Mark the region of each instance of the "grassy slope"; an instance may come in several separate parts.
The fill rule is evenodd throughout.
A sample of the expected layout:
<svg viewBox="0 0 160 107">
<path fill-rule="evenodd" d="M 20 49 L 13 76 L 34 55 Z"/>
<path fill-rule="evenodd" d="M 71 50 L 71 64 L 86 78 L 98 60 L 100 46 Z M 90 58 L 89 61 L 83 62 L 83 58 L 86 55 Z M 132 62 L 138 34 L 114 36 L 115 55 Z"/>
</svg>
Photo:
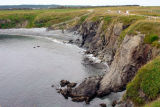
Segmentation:
<svg viewBox="0 0 160 107">
<path fill-rule="evenodd" d="M 28 25 L 24 27 L 30 28 L 33 27 L 47 27 L 53 25 L 51 24 L 55 24 L 69 20 L 82 15 L 86 13 L 87 11 L 84 9 L 51 9 L 47 10 L 43 9 L 45 10 L 17 10 L 11 11 L 7 10 L 5 11 L 0 11 L 0 21 L 5 21 L 5 23 L 2 23 L 0 24 L 0 28 L 12 28 L 17 26 L 17 24 L 20 24 L 24 22 L 24 21 L 28 21 Z"/>
<path fill-rule="evenodd" d="M 150 44 L 155 47 L 160 48 L 160 41 L 159 43 L 160 37 L 160 31 L 159 33 L 160 27 L 160 22 L 158 22 L 147 20 L 136 20 L 138 21 L 134 21 L 136 22 L 134 23 L 122 32 L 120 36 L 120 41 L 122 41 L 124 39 L 125 35 L 129 34 L 130 35 L 135 35 L 139 33 L 144 34 L 145 34 L 145 36 L 144 43 L 149 44 Z"/>
<path fill-rule="evenodd" d="M 138 104 L 143 104 L 147 101 L 151 101 L 157 98 L 160 93 L 160 56 L 159 56 L 153 60 L 139 69 L 138 72 L 133 80 L 127 85 L 127 89 L 125 97 L 133 101 L 134 103 L 140 105 Z"/>
</svg>

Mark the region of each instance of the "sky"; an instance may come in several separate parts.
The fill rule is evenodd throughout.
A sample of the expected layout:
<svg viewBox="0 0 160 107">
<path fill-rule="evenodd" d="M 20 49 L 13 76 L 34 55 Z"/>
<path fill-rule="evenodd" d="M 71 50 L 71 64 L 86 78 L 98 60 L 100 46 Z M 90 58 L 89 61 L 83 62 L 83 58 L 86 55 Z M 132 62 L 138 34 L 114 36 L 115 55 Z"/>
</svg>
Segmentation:
<svg viewBox="0 0 160 107">
<path fill-rule="evenodd" d="M 160 0 L 0 0 L 0 5 L 13 5 L 28 4 L 53 4 L 68 5 L 91 5 L 95 6 L 106 5 L 131 5 L 136 4 L 146 6 L 160 6 Z"/>
</svg>

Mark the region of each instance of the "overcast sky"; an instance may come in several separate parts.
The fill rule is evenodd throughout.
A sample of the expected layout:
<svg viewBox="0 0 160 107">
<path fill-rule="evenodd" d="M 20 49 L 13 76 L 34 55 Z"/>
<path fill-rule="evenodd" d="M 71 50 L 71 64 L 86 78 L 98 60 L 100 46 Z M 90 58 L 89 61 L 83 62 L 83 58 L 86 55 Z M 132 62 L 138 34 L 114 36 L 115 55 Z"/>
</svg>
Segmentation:
<svg viewBox="0 0 160 107">
<path fill-rule="evenodd" d="M 0 5 L 12 5 L 27 4 L 54 4 L 69 5 L 126 5 L 133 4 L 152 6 L 160 6 L 160 0 L 0 0 Z"/>
</svg>

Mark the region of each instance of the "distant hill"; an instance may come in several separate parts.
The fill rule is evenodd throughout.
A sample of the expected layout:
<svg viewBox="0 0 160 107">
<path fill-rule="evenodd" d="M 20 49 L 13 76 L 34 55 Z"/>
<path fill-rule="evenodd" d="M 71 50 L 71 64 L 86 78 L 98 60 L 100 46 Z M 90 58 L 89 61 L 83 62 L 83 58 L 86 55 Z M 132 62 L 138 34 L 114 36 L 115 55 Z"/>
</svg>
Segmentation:
<svg viewBox="0 0 160 107">
<path fill-rule="evenodd" d="M 0 9 L 35 9 L 48 8 L 57 8 L 62 6 L 59 5 L 0 5 Z"/>
<path fill-rule="evenodd" d="M 106 6 L 108 5 L 104 6 L 91 6 L 87 5 L 89 6 L 74 5 L 58 5 L 52 4 L 54 5 L 0 5 L 0 10 L 8 10 L 23 9 L 42 9 L 57 8 L 74 8 L 72 7 L 76 8 L 80 8 L 91 7 L 108 7 L 123 6 L 140 6 L 138 5 L 110 5 Z"/>
</svg>

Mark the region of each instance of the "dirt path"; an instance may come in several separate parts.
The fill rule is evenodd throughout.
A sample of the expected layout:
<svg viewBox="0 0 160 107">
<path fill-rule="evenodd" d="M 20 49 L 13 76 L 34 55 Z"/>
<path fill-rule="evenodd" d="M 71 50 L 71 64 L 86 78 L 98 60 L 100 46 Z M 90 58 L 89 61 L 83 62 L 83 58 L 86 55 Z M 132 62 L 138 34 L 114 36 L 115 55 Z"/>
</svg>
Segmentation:
<svg viewBox="0 0 160 107">
<path fill-rule="evenodd" d="M 125 15 L 125 16 L 129 15 L 133 15 L 147 17 L 149 21 L 150 20 L 159 22 L 160 21 L 160 17 L 158 16 L 142 15 L 134 14 L 129 13 L 129 9 L 127 13 L 126 11 L 126 13 L 119 10 L 115 11 L 108 10 L 106 13 L 116 14 Z"/>
<path fill-rule="evenodd" d="M 90 10 L 86 10 L 89 12 L 78 17 L 76 17 L 70 20 L 67 20 L 67 21 L 56 24 L 52 25 L 51 27 L 55 28 L 53 27 L 58 26 L 59 26 L 72 22 L 80 19 L 81 17 L 86 16 L 94 12 L 94 9 L 88 9 Z"/>
</svg>

